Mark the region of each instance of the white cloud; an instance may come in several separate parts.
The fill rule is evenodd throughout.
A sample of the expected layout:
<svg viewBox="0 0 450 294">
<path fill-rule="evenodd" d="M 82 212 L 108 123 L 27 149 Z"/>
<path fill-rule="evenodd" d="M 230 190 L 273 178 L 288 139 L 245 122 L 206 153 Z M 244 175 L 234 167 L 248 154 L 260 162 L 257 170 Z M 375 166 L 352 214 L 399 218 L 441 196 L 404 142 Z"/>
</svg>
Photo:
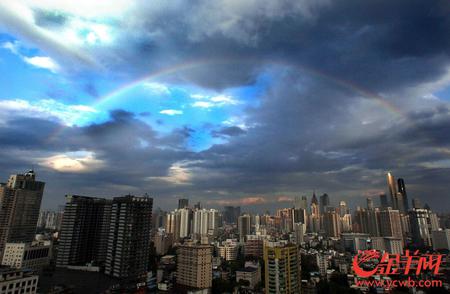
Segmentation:
<svg viewBox="0 0 450 294">
<path fill-rule="evenodd" d="M 2 0 L 0 3 L 0 25 L 7 28 L 11 34 L 21 36 L 21 40 L 36 48 L 38 48 L 51 56 L 56 60 L 71 64 L 75 69 L 83 65 L 88 65 L 100 68 L 100 64 L 91 56 L 74 44 L 59 30 L 52 31 L 39 26 L 36 23 L 34 15 L 34 9 L 41 9 L 45 10 L 50 8 L 46 7 L 41 1 L 26 1 L 26 2 L 11 0 Z M 89 11 L 94 13 L 97 11 L 91 8 Z M 77 6 L 79 1 L 75 1 Z"/>
<path fill-rule="evenodd" d="M 186 161 L 181 161 L 183 162 L 176 162 L 173 164 L 171 166 L 168 170 L 168 174 L 167 176 L 157 177 L 148 177 L 149 180 L 157 180 L 166 182 L 179 185 L 190 185 L 189 181 L 191 180 L 192 176 L 190 170 L 185 166 L 190 162 Z"/>
<path fill-rule="evenodd" d="M 206 108 L 210 108 L 214 106 L 215 106 L 214 103 L 209 102 L 205 101 L 198 101 L 192 104 L 193 107 Z"/>
<path fill-rule="evenodd" d="M 170 94 L 170 89 L 165 85 L 160 83 L 152 82 L 148 82 L 143 84 L 144 87 L 149 90 L 153 93 L 155 94 L 166 95 Z"/>
<path fill-rule="evenodd" d="M 192 104 L 193 107 L 204 108 L 221 107 L 229 105 L 236 105 L 240 103 L 239 101 L 228 95 L 224 95 L 210 96 L 195 94 L 196 95 L 192 95 L 189 97 L 196 99 L 202 99 L 202 101 L 197 101 Z"/>
<path fill-rule="evenodd" d="M 171 116 L 175 115 L 179 115 L 183 114 L 183 111 L 179 110 L 169 109 L 164 109 L 166 110 L 162 110 L 158 113 L 169 115 Z"/>
<path fill-rule="evenodd" d="M 67 105 L 52 99 L 44 99 L 33 102 L 21 99 L 12 99 L 10 100 L 0 100 L 0 117 L 4 119 L 10 117 L 12 117 L 18 114 L 25 115 L 29 117 L 40 118 L 56 118 L 66 125 L 74 125 L 80 118 L 85 117 L 90 114 L 97 113 L 97 110 L 87 105 Z"/>
<path fill-rule="evenodd" d="M 121 15 L 126 10 L 134 7 L 132 2 L 125 0 L 103 1 L 82 0 L 72 1 L 37 0 L 24 0 L 21 2 L 31 8 L 50 10 L 76 15 L 88 18 L 108 17 Z"/>
<path fill-rule="evenodd" d="M 190 97 L 194 99 L 204 99 L 209 97 L 207 95 L 197 94 L 191 94 Z"/>
<path fill-rule="evenodd" d="M 211 96 L 210 100 L 218 105 L 234 105 L 238 104 L 238 101 L 234 99 L 230 96 L 224 95 L 220 95 L 212 97 Z"/>
<path fill-rule="evenodd" d="M 96 159 L 94 152 L 82 151 L 76 152 L 70 152 L 59 154 L 44 158 L 41 158 L 39 164 L 48 168 L 61 172 L 71 172 L 76 173 L 85 172 L 89 172 L 97 170 L 104 166 L 104 162 L 102 160 Z"/>
<path fill-rule="evenodd" d="M 6 42 L 1 45 L 2 48 L 10 50 L 11 52 L 15 54 L 19 54 L 18 51 L 18 46 L 19 46 L 17 42 L 11 43 L 13 42 Z"/>
<path fill-rule="evenodd" d="M 43 68 L 49 70 L 54 73 L 58 72 L 61 68 L 52 58 L 44 56 L 38 56 L 28 57 L 20 53 L 20 43 L 16 41 L 17 42 L 11 43 L 13 42 L 6 42 L 1 45 L 1 47 L 10 51 L 14 54 L 20 57 L 26 63 L 39 68 Z"/>
<path fill-rule="evenodd" d="M 53 60 L 49 57 L 40 56 L 37 56 L 33 57 L 23 57 L 23 60 L 27 63 L 36 67 L 41 68 L 47 69 L 54 73 L 58 72 L 60 70 L 60 66 Z"/>
</svg>

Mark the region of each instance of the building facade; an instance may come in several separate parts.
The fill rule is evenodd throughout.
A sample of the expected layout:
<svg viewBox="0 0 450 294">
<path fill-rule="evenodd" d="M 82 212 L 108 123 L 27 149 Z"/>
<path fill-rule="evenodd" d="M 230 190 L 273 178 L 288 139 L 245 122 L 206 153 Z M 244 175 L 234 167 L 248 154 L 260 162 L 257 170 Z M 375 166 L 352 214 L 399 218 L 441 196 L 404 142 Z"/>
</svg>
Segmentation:
<svg viewBox="0 0 450 294">
<path fill-rule="evenodd" d="M 296 293 L 301 293 L 301 280 L 300 257 L 298 249 L 298 246 L 279 242 L 266 242 L 264 249 L 265 275 L 265 294 L 271 294 L 285 293 L 287 294 Z"/>
<path fill-rule="evenodd" d="M 98 265 L 103 265 L 106 259 L 107 238 L 110 224 L 111 209 L 112 201 L 102 198 L 91 197 L 75 195 L 66 195 L 66 203 L 61 227 L 57 258 L 55 263 L 59 267 L 66 267 L 70 265 L 84 265 L 88 263 L 92 263 Z"/>
<path fill-rule="evenodd" d="M 2 256 L 4 248 L 7 242 L 31 242 L 34 240 L 39 214 L 41 202 L 45 185 L 45 182 L 36 181 L 36 175 L 32 169 L 28 173 L 22 174 L 11 175 L 7 182 L 0 184 L 0 257 Z"/>
<path fill-rule="evenodd" d="M 139 197 L 129 195 L 121 197 L 117 197 L 113 199 L 111 211 L 110 226 L 108 234 L 107 254 L 106 258 L 105 269 L 106 274 L 117 278 L 128 279 L 138 279 L 145 278 L 147 272 L 150 254 L 151 226 L 153 199 L 147 196 Z"/>
<path fill-rule="evenodd" d="M 51 241 L 45 242 L 21 243 L 8 243 L 6 244 L 2 261 L 2 265 L 4 265 L 19 269 L 30 269 L 37 272 L 41 271 L 50 264 L 51 256 Z"/>
<path fill-rule="evenodd" d="M 178 284 L 187 288 L 198 289 L 209 289 L 212 285 L 212 246 L 203 244 L 186 244 L 178 247 L 177 254 L 177 284 Z"/>
</svg>

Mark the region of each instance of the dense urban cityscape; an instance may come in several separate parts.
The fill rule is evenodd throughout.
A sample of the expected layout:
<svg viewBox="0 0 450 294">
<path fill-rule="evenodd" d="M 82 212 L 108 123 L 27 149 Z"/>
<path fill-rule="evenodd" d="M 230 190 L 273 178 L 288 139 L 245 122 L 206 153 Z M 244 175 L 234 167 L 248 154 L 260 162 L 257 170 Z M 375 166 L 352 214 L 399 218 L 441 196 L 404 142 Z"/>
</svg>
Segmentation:
<svg viewBox="0 0 450 294">
<path fill-rule="evenodd" d="M 65 195 L 66 204 L 58 211 L 39 210 L 45 186 L 32 169 L 26 173 L 11 175 L 7 182 L 0 185 L 0 230 L 1 270 L 0 293 L 307 293 L 388 293 L 401 290 L 358 284 L 352 263 L 353 255 L 363 250 L 373 249 L 391 254 L 403 254 L 405 250 L 443 253 L 445 257 L 441 263 L 440 287 L 416 288 L 434 293 L 449 290 L 447 260 L 450 247 L 450 214 L 436 215 L 428 205 L 416 199 L 409 200 L 404 178 L 396 180 L 391 173 L 387 173 L 387 194 L 381 194 L 378 199 L 367 198 L 367 207 L 358 207 L 352 212 L 344 201 L 338 201 L 335 207 L 329 194 L 295 197 L 291 206 L 278 210 L 272 215 L 267 212 L 259 214 L 248 214 L 237 206 L 226 206 L 221 210 L 205 208 L 200 202 L 191 204 L 189 199 L 179 199 L 177 208 L 170 212 L 153 207 L 153 198 L 146 194 L 142 196 L 128 195 L 110 198 L 75 195 Z"/>
<path fill-rule="evenodd" d="M 182 294 L 450 294 L 450 0 L 0 0 L 0 294 L 131 294 L 135 293 Z"/>
</svg>

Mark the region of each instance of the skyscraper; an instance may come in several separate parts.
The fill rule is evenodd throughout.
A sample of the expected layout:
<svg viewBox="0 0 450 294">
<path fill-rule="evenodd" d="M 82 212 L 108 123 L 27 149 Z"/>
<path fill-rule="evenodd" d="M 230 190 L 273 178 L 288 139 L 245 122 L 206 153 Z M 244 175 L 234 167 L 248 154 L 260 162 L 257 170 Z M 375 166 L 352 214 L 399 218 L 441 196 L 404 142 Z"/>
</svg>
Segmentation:
<svg viewBox="0 0 450 294">
<path fill-rule="evenodd" d="M 193 218 L 193 233 L 198 239 L 202 236 L 206 236 L 208 233 L 208 210 L 204 209 L 199 209 L 194 211 Z"/>
<path fill-rule="evenodd" d="M 139 279 L 144 278 L 147 272 L 150 255 L 151 222 L 153 199 L 147 196 L 139 197 L 128 195 L 121 197 L 117 197 L 113 199 L 111 211 L 111 219 L 108 240 L 107 255 L 105 269 L 105 273 L 114 277 L 132 279 Z"/>
<path fill-rule="evenodd" d="M 231 206 L 225 206 L 224 209 L 224 221 L 229 224 L 236 224 L 237 220 L 240 215 L 240 207 L 238 206 L 235 207 Z"/>
<path fill-rule="evenodd" d="M 303 223 L 295 223 L 294 226 L 294 236 L 295 244 L 300 245 L 304 242 L 304 236 L 306 233 L 306 225 Z"/>
<path fill-rule="evenodd" d="M 323 219 L 324 228 L 326 236 L 331 237 L 335 237 L 335 238 L 339 237 L 339 236 L 341 232 L 341 228 L 339 222 L 339 215 L 336 211 L 335 209 L 330 209 L 325 212 L 323 216 L 324 221 Z"/>
<path fill-rule="evenodd" d="M 403 208 L 406 213 L 409 209 L 409 206 L 407 194 L 405 184 L 403 179 L 401 178 L 399 178 L 397 182 L 398 184 L 398 192 L 401 193 L 403 202 Z"/>
<path fill-rule="evenodd" d="M 191 232 L 190 232 L 192 220 L 192 211 L 187 208 L 183 208 L 176 211 L 176 216 L 177 236 L 175 236 L 176 240 L 183 238 L 185 238 L 189 236 Z"/>
<path fill-rule="evenodd" d="M 372 198 L 369 197 L 366 199 L 367 203 L 367 209 L 370 210 L 374 209 L 374 206 Z"/>
<path fill-rule="evenodd" d="M 294 200 L 294 208 L 297 209 L 307 209 L 307 197 L 305 196 L 296 196 Z"/>
<path fill-rule="evenodd" d="M 423 209 L 412 209 L 409 213 L 411 228 L 412 240 L 416 246 L 432 246 L 432 231 L 438 231 L 439 227 L 437 216 L 429 210 Z"/>
<path fill-rule="evenodd" d="M 283 243 L 281 242 L 267 242 L 264 247 L 265 277 L 265 293 L 270 294 L 287 293 L 285 294 L 301 293 L 301 280 L 300 257 L 297 245 Z"/>
<path fill-rule="evenodd" d="M 39 216 L 40 207 L 45 184 L 44 182 L 36 181 L 36 176 L 33 169 L 24 174 L 19 174 L 11 175 L 6 184 L 0 184 L 0 258 L 2 257 L 5 244 L 8 242 L 30 242 L 34 240 L 36 228 Z"/>
<path fill-rule="evenodd" d="M 394 237 L 402 239 L 403 237 L 401 226 L 401 223 L 400 212 L 389 207 L 380 211 L 380 233 L 382 237 Z"/>
<path fill-rule="evenodd" d="M 413 198 L 412 201 L 412 207 L 416 209 L 418 209 L 423 208 L 423 207 L 419 199 L 417 198 Z"/>
<path fill-rule="evenodd" d="M 187 199 L 179 199 L 178 202 L 178 209 L 180 209 L 187 208 L 189 205 L 189 200 Z"/>
<path fill-rule="evenodd" d="M 389 203 L 388 199 L 386 194 L 381 194 L 379 195 L 380 201 L 380 207 L 385 208 L 389 207 L 390 206 Z"/>
<path fill-rule="evenodd" d="M 75 195 L 66 195 L 66 202 L 60 235 L 56 265 L 59 267 L 63 267 L 71 265 L 82 265 L 92 262 L 96 265 L 103 265 L 106 258 L 106 252 L 107 240 L 110 222 L 111 205 L 113 201 L 102 198 L 99 198 Z"/>
<path fill-rule="evenodd" d="M 394 177 L 389 171 L 387 174 L 387 182 L 391 200 L 392 206 L 394 210 L 398 210 L 399 208 L 399 206 L 397 194 L 398 191 L 397 190 L 396 182 Z"/>
<path fill-rule="evenodd" d="M 339 216 L 342 217 L 346 214 L 350 213 L 349 212 L 348 206 L 347 205 L 345 201 L 340 201 L 339 206 Z"/>
<path fill-rule="evenodd" d="M 320 221 L 321 221 L 318 203 L 315 193 L 313 193 L 313 196 L 311 202 L 311 209 L 310 207 L 311 214 L 309 220 L 309 231 L 312 232 L 316 233 L 320 231 Z"/>
<path fill-rule="evenodd" d="M 330 200 L 328 194 L 324 193 L 321 197 L 320 195 L 320 213 L 324 213 L 327 209 L 330 204 Z"/>
<path fill-rule="evenodd" d="M 241 243 L 244 243 L 246 239 L 246 236 L 250 234 L 251 232 L 251 219 L 250 215 L 246 214 L 244 214 L 238 218 L 238 225 L 239 239 Z"/>
<path fill-rule="evenodd" d="M 190 288 L 199 289 L 209 289 L 212 285 L 212 246 L 201 244 L 185 244 L 178 247 L 177 252 L 177 284 Z"/>
</svg>

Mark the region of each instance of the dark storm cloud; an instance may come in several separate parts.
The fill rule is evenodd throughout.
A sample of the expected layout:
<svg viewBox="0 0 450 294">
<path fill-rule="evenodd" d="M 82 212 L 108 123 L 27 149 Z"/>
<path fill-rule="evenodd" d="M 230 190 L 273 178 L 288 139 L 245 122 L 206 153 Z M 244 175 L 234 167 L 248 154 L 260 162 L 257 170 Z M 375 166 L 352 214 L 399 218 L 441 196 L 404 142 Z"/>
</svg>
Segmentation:
<svg viewBox="0 0 450 294">
<path fill-rule="evenodd" d="M 215 137 L 229 137 L 238 136 L 244 134 L 245 132 L 246 131 L 241 128 L 236 126 L 231 126 L 233 127 L 224 127 L 218 130 L 216 130 L 212 131 L 212 135 Z"/>
<path fill-rule="evenodd" d="M 135 71 L 147 72 L 176 64 L 194 60 L 207 61 L 206 65 L 178 72 L 179 79 L 215 88 L 252 83 L 263 65 L 273 62 L 285 62 L 294 66 L 305 66 L 356 84 L 376 92 L 398 88 L 436 78 L 444 73 L 450 51 L 449 4 L 445 1 L 374 1 L 370 2 L 352 1 L 298 1 L 284 1 L 273 3 L 240 4 L 236 2 L 224 3 L 197 1 L 189 4 L 170 5 L 167 9 L 159 8 L 149 3 L 143 4 L 134 13 L 135 19 L 127 24 L 129 29 L 134 29 L 138 32 L 132 40 L 125 34 L 127 47 L 117 47 L 118 56 L 123 56 L 123 61 L 135 63 Z M 111 65 L 121 67 L 120 62 Z M 142 46 L 143 38 L 148 45 Z M 312 4 L 315 9 L 308 9 Z"/>
<path fill-rule="evenodd" d="M 186 150 L 186 140 L 196 135 L 197 131 L 186 126 L 164 135 L 158 133 L 131 113 L 120 111 L 113 112 L 109 121 L 84 127 L 65 128 L 50 144 L 43 139 L 60 126 L 45 120 L 17 119 L 0 128 L 1 144 L 9 150 L 27 148 L 36 152 L 89 150 L 107 165 L 94 173 L 78 174 L 43 172 L 50 182 L 59 182 L 54 190 L 61 194 L 64 190 L 116 194 L 129 190 L 154 192 L 167 207 L 175 203 L 169 196 L 186 195 L 203 199 L 236 198 L 257 194 L 270 196 L 279 193 L 290 195 L 309 193 L 314 189 L 357 202 L 361 196 L 373 196 L 385 189 L 385 171 L 389 169 L 397 176 L 405 178 L 411 196 L 427 198 L 432 206 L 440 203 L 441 195 L 448 195 L 450 175 L 448 169 L 450 114 L 447 102 L 422 98 L 435 90 L 429 83 L 444 79 L 450 64 L 450 6 L 447 1 L 307 1 L 199 1 L 184 2 L 140 2 L 118 26 L 117 43 L 110 48 L 89 49 L 90 54 L 101 57 L 102 66 L 116 78 L 132 78 L 181 64 L 192 64 L 160 79 L 165 82 L 194 84 L 219 90 L 234 86 L 252 85 L 262 72 L 271 74 L 271 86 L 261 95 L 258 107 L 246 109 L 245 130 L 238 126 L 211 126 L 205 127 L 214 137 L 225 137 L 227 142 L 197 153 Z M 38 26 L 65 26 L 64 20 L 40 13 Z M 187 182 L 173 182 L 177 172 L 183 174 L 183 168 L 189 174 Z M 1 165 L 14 170 L 12 162 Z"/>
</svg>

